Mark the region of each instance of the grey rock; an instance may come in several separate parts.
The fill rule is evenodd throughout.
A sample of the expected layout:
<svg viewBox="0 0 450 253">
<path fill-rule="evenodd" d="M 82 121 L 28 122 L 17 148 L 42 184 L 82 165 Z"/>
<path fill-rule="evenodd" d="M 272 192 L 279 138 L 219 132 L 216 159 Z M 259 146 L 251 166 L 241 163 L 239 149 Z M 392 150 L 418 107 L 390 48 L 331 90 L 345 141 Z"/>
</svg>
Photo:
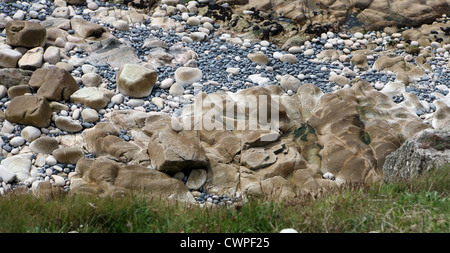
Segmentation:
<svg viewBox="0 0 450 253">
<path fill-rule="evenodd" d="M 420 132 L 416 135 L 406 140 L 398 150 L 388 155 L 383 166 L 383 176 L 385 181 L 392 182 L 411 179 L 425 172 L 442 167 L 446 165 L 450 164 L 450 130 L 448 129 L 428 129 Z"/>
</svg>

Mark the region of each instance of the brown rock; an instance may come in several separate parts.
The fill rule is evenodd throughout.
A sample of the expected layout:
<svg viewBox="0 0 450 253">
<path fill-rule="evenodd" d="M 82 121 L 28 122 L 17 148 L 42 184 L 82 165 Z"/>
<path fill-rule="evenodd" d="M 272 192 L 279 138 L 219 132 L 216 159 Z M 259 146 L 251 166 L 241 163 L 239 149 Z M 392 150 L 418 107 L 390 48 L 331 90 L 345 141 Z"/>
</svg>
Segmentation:
<svg viewBox="0 0 450 253">
<path fill-rule="evenodd" d="M 18 86 L 14 86 L 8 89 L 8 97 L 11 99 L 15 97 L 23 95 L 26 93 L 31 93 L 31 89 L 29 85 L 16 85 Z"/>
<path fill-rule="evenodd" d="M 157 170 L 165 172 L 169 174 L 174 174 L 185 169 L 202 168 L 206 168 L 208 165 L 208 161 L 202 146 L 193 138 L 181 135 L 172 130 L 166 130 L 162 131 L 158 131 L 153 134 L 148 145 L 148 153 L 152 162 L 152 166 Z"/>
<path fill-rule="evenodd" d="M 81 18 L 72 18 L 71 21 L 71 26 L 75 33 L 85 39 L 89 37 L 95 37 L 97 38 L 101 36 L 105 31 L 105 29 L 101 25 L 87 21 Z"/>
<path fill-rule="evenodd" d="M 62 69 L 54 68 L 40 68 L 35 71 L 31 77 L 29 83 L 32 88 L 37 89 L 37 94 L 43 96 L 48 100 L 52 100 L 59 101 L 64 100 L 68 101 L 73 93 L 79 89 L 78 85 L 74 78 L 66 71 Z"/>
<path fill-rule="evenodd" d="M 54 150 L 59 148 L 59 144 L 58 141 L 54 138 L 46 136 L 35 139 L 36 140 L 32 141 L 29 147 L 34 153 L 51 154 Z"/>
<path fill-rule="evenodd" d="M 83 153 L 81 149 L 77 148 L 67 147 L 63 148 L 59 148 L 55 150 L 53 150 L 53 155 L 57 161 L 66 164 L 76 164 L 78 160 L 82 158 L 83 157 Z"/>
<path fill-rule="evenodd" d="M 11 122 L 39 127 L 47 127 L 50 123 L 52 112 L 50 106 L 44 97 L 37 95 L 23 95 L 14 98 L 10 103 L 5 111 L 5 115 L 7 120 Z"/>
<path fill-rule="evenodd" d="M 28 48 L 41 47 L 44 45 L 46 36 L 46 31 L 44 27 L 38 23 L 29 21 L 11 20 L 6 25 L 6 41 L 8 45 L 19 47 L 26 47 Z"/>
<path fill-rule="evenodd" d="M 94 159 L 81 158 L 77 164 L 76 169 L 77 173 L 81 176 L 85 183 L 78 183 L 77 192 L 96 192 L 99 188 L 108 195 L 115 196 L 123 196 L 130 193 L 137 193 L 158 198 L 165 198 L 186 201 L 194 201 L 193 197 L 188 191 L 185 185 L 180 181 L 170 177 L 163 173 L 155 170 L 150 169 L 140 165 L 123 165 L 106 158 L 104 156 Z"/>
</svg>

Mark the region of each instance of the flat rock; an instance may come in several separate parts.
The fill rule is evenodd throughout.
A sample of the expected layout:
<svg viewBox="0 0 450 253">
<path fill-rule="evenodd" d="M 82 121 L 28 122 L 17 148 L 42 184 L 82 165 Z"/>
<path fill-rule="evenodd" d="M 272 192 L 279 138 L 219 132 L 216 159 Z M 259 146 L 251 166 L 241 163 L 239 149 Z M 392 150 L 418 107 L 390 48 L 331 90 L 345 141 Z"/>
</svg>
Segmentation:
<svg viewBox="0 0 450 253">
<path fill-rule="evenodd" d="M 84 104 L 84 105 L 98 110 L 104 108 L 109 103 L 112 96 L 114 96 L 114 92 L 104 88 L 92 87 L 84 87 L 86 88 L 82 88 L 75 92 L 70 96 L 70 100 L 75 103 L 79 103 Z"/>
<path fill-rule="evenodd" d="M 60 148 L 53 150 L 53 155 L 58 162 L 66 164 L 76 164 L 84 155 L 81 149 L 77 148 L 69 147 L 62 147 L 64 148 Z"/>
<path fill-rule="evenodd" d="M 80 122 L 72 119 L 71 117 L 65 116 L 59 116 L 55 118 L 55 126 L 64 131 L 70 132 L 72 133 L 81 131 L 83 128 Z"/>
<path fill-rule="evenodd" d="M 18 62 L 18 64 L 19 68 L 27 70 L 36 70 L 36 69 L 41 67 L 43 63 L 44 48 L 40 47 L 36 47 L 31 49 L 26 52 Z"/>
<path fill-rule="evenodd" d="M 203 75 L 201 70 L 197 68 L 187 67 L 179 67 L 175 72 L 175 79 L 177 83 L 186 85 L 190 85 L 201 80 Z"/>
<path fill-rule="evenodd" d="M 54 138 L 46 136 L 44 136 L 36 139 L 30 143 L 30 148 L 34 153 L 51 154 L 54 150 L 59 148 L 59 145 L 58 141 Z"/>
</svg>

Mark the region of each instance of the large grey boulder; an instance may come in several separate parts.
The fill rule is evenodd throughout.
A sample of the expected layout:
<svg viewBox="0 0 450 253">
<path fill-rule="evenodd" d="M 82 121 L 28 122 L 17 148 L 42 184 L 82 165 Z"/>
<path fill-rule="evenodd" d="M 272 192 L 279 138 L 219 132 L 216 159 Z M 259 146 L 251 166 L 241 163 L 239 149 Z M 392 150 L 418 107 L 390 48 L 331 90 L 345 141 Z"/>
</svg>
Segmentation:
<svg viewBox="0 0 450 253">
<path fill-rule="evenodd" d="M 445 129 L 427 129 L 420 132 L 416 135 L 406 140 L 398 150 L 387 156 L 383 168 L 383 176 L 385 181 L 390 182 L 410 179 L 433 169 L 437 169 L 450 164 L 450 128 Z"/>
</svg>

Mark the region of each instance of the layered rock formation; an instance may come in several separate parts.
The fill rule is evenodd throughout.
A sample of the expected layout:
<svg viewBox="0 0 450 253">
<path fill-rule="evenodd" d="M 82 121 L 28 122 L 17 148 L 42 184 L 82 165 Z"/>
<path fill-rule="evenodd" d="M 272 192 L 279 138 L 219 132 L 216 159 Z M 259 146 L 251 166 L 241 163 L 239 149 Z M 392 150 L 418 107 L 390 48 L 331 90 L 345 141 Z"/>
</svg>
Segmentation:
<svg viewBox="0 0 450 253">
<path fill-rule="evenodd" d="M 174 118 L 161 114 L 130 111 L 114 111 L 106 116 L 111 122 L 97 124 L 94 128 L 85 130 L 83 134 L 87 151 L 99 157 L 94 159 L 81 159 L 76 166 L 79 175 L 71 185 L 75 192 L 102 192 L 114 194 L 145 189 L 154 183 L 152 177 L 163 178 L 159 187 L 166 189 L 166 181 L 172 191 L 163 194 L 176 196 L 184 200 L 189 199 L 186 186 L 170 176 L 181 173 L 189 177 L 199 173 L 207 176 L 199 187 L 208 192 L 220 195 L 242 194 L 246 197 L 258 196 L 288 198 L 321 188 L 332 188 L 349 182 L 370 183 L 382 181 L 383 175 L 383 166 L 386 156 L 398 149 L 404 141 L 430 126 L 425 124 L 402 104 L 394 104 L 386 95 L 373 89 L 371 85 L 361 79 L 355 79 L 352 87 L 323 95 L 313 84 L 302 84 L 295 96 L 285 96 L 279 86 L 255 87 L 243 90 L 235 94 L 222 92 L 208 94 L 200 93 L 193 104 L 186 108 L 179 118 Z M 120 128 L 130 133 L 136 141 L 126 142 L 117 137 Z M 121 174 L 143 182 L 138 184 L 122 183 Z"/>
</svg>

